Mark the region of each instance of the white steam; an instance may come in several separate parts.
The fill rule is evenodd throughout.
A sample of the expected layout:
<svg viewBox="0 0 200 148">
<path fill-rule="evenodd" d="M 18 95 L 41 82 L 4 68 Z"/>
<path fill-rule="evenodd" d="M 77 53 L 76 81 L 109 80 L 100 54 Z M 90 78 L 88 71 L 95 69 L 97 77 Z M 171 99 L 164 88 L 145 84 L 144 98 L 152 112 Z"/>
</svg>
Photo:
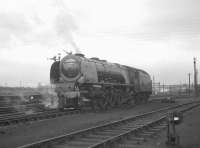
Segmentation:
<svg viewBox="0 0 200 148">
<path fill-rule="evenodd" d="M 59 9 L 59 12 L 57 16 L 56 15 L 55 24 L 55 29 L 58 36 L 60 36 L 65 44 L 70 44 L 74 49 L 76 53 L 81 53 L 79 48 L 74 40 L 73 33 L 78 29 L 77 24 L 76 24 L 73 16 L 69 12 L 65 6 L 65 5 L 62 0 L 58 1 L 55 2 L 57 2 L 56 5 Z"/>
<path fill-rule="evenodd" d="M 58 98 L 56 93 L 53 88 L 49 87 L 44 87 L 40 89 L 40 93 L 41 93 L 43 98 L 42 100 L 42 104 L 47 108 L 52 109 L 56 109 L 58 106 Z"/>
</svg>

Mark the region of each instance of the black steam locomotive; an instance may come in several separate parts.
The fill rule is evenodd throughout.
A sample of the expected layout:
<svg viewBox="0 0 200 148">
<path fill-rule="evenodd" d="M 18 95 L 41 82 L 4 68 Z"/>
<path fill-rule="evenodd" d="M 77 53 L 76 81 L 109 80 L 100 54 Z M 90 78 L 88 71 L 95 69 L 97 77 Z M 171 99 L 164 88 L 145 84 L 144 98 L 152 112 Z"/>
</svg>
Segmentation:
<svg viewBox="0 0 200 148">
<path fill-rule="evenodd" d="M 54 87 L 56 92 L 59 99 L 58 103 L 60 109 L 71 107 L 75 108 L 79 108 L 85 106 L 89 106 L 95 110 L 103 110 L 107 108 L 110 108 L 124 104 L 136 104 L 142 102 L 147 102 L 149 97 L 152 92 L 152 82 L 149 74 L 142 70 L 118 64 L 112 63 L 96 58 L 85 58 L 83 54 L 68 54 L 60 60 L 55 60 L 51 67 L 50 74 L 50 80 Z"/>
</svg>

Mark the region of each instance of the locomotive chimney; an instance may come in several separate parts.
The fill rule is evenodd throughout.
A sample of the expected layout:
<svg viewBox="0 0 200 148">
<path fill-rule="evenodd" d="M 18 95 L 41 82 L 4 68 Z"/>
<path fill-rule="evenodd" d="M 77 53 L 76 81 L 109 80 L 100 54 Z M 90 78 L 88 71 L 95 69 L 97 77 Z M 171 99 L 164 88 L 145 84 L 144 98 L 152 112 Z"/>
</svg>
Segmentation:
<svg viewBox="0 0 200 148">
<path fill-rule="evenodd" d="M 77 53 L 74 55 L 81 57 L 86 57 L 83 55 L 85 54 Z"/>
</svg>

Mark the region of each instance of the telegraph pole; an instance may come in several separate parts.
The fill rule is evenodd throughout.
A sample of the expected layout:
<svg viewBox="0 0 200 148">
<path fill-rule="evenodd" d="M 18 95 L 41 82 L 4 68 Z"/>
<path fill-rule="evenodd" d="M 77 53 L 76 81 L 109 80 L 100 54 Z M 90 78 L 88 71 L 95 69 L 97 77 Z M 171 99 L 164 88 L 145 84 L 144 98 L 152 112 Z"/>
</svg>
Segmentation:
<svg viewBox="0 0 200 148">
<path fill-rule="evenodd" d="M 152 84 L 153 88 L 153 93 L 155 96 L 155 79 L 153 75 L 153 80 Z"/>
<path fill-rule="evenodd" d="M 198 85 L 197 87 L 198 83 L 197 80 L 198 82 L 197 77 L 197 72 L 196 63 L 196 59 L 194 56 L 194 88 L 196 98 L 198 95 Z"/>
<path fill-rule="evenodd" d="M 163 81 L 163 95 L 165 92 L 165 86 Z"/>
<path fill-rule="evenodd" d="M 189 83 L 189 97 L 190 95 L 190 81 L 191 73 L 188 73 Z"/>
</svg>

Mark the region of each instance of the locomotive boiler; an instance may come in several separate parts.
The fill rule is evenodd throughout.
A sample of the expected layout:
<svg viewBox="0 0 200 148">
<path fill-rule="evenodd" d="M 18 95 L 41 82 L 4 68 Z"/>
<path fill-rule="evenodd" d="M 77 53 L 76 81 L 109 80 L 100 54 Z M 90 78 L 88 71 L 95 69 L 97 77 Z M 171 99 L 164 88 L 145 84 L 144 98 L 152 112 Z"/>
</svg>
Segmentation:
<svg viewBox="0 0 200 148">
<path fill-rule="evenodd" d="M 142 102 L 147 102 L 149 97 L 152 92 L 152 85 L 151 79 L 148 73 L 142 70 L 123 65 L 118 64 L 114 63 L 110 63 L 104 60 L 101 60 L 97 58 L 87 58 L 82 54 L 68 54 L 60 60 L 55 60 L 51 67 L 50 74 L 50 81 L 52 85 L 53 85 L 59 99 L 58 103 L 60 109 L 71 107 L 76 108 L 80 108 L 84 106 L 88 106 L 95 110 L 102 110 L 110 108 L 124 104 L 136 104 Z"/>
</svg>

